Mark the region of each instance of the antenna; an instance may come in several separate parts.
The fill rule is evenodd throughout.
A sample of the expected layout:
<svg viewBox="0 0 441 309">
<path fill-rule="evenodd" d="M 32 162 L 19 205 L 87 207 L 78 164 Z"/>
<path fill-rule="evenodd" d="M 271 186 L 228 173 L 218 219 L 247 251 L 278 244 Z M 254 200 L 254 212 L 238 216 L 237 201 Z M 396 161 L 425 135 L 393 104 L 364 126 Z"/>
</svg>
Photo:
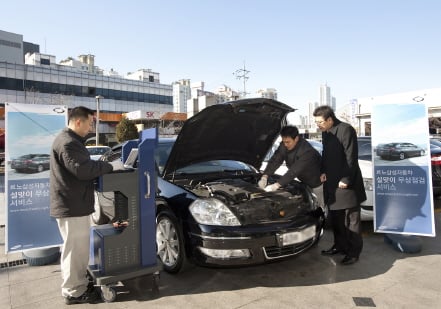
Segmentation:
<svg viewBox="0 0 441 309">
<path fill-rule="evenodd" d="M 250 71 L 245 69 L 247 68 L 245 66 L 245 60 L 242 69 L 239 69 L 232 73 L 235 75 L 238 80 L 242 79 L 243 81 L 243 97 L 245 98 L 248 93 L 246 91 L 246 83 L 249 78 L 247 75 L 251 72 Z"/>
</svg>

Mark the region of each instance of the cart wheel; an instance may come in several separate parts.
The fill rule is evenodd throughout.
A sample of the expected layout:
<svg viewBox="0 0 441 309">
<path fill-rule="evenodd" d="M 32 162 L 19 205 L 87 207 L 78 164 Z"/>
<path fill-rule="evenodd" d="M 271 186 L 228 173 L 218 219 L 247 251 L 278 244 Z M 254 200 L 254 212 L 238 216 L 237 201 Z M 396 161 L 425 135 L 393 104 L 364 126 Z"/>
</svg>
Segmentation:
<svg viewBox="0 0 441 309">
<path fill-rule="evenodd" d="M 114 288 L 109 286 L 101 286 L 101 294 L 103 301 L 108 302 L 113 302 L 116 298 L 116 292 Z"/>
</svg>

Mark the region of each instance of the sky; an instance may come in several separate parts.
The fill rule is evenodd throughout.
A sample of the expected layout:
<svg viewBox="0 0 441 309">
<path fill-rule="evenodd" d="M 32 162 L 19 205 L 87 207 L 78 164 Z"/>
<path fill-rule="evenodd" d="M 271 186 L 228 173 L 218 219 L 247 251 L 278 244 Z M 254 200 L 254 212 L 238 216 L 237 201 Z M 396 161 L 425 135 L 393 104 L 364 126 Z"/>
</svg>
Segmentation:
<svg viewBox="0 0 441 309">
<path fill-rule="evenodd" d="M 239 92 L 244 92 L 243 79 L 239 79 L 232 73 L 245 68 L 248 72 L 245 87 L 249 97 L 255 97 L 258 90 L 264 88 L 276 88 L 279 100 L 299 110 L 299 114 L 306 115 L 308 103 L 319 101 L 319 86 L 326 83 L 336 99 L 338 109 L 354 98 L 376 96 L 439 87 L 441 71 L 441 0 L 266 0 L 124 0 L 79 0 L 75 1 L 43 0 L 36 1 L 23 0 L 19 1 L 3 1 L 0 30 L 22 34 L 25 41 L 40 45 L 40 52 L 56 56 L 56 62 L 85 53 L 95 55 L 95 65 L 105 70 L 113 69 L 122 75 L 141 69 L 149 69 L 160 74 L 160 82 L 166 84 L 182 79 L 189 79 L 193 82 L 204 81 L 206 91 L 214 91 L 223 84 Z"/>
<path fill-rule="evenodd" d="M 376 134 L 373 135 L 372 144 L 375 146 L 381 143 L 389 143 L 393 141 L 398 142 L 407 142 L 415 144 L 427 149 L 430 147 L 428 138 L 427 140 L 428 124 L 428 120 L 427 109 L 424 104 L 418 103 L 410 103 L 396 104 L 387 103 L 383 104 L 373 104 L 372 121 Z"/>
<path fill-rule="evenodd" d="M 18 157 L 27 154 L 34 153 L 49 154 L 51 146 L 55 137 L 66 125 L 67 119 L 67 112 L 61 108 L 54 110 L 52 105 L 43 110 L 42 105 L 16 104 L 6 106 L 8 114 L 6 130 L 8 131 L 7 140 L 9 150 L 6 154 L 9 159 Z"/>
</svg>

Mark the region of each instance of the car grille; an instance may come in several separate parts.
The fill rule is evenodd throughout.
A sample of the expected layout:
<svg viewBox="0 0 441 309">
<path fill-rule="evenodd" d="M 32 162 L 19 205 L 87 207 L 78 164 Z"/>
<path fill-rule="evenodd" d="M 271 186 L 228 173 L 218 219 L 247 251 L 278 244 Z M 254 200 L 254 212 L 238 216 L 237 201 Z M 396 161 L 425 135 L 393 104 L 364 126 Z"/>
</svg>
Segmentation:
<svg viewBox="0 0 441 309">
<path fill-rule="evenodd" d="M 271 246 L 265 247 L 263 248 L 265 256 L 268 259 L 273 259 L 286 257 L 288 256 L 297 254 L 305 250 L 310 247 L 313 243 L 315 239 L 316 238 L 313 238 L 301 243 L 280 247 L 276 246 Z"/>
</svg>

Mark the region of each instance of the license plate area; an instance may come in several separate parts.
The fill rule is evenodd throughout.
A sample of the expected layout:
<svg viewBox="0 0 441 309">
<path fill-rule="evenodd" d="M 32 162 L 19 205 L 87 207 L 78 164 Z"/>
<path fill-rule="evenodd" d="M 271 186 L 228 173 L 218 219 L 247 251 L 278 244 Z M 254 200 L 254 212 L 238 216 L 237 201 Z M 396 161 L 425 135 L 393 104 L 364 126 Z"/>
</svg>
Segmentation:
<svg viewBox="0 0 441 309">
<path fill-rule="evenodd" d="M 289 233 L 277 234 L 277 238 L 278 246 L 283 247 L 281 246 L 286 246 L 294 244 L 301 243 L 309 239 L 314 237 L 316 233 L 316 228 L 314 225 L 306 228 L 300 231 L 290 232 Z"/>
</svg>

